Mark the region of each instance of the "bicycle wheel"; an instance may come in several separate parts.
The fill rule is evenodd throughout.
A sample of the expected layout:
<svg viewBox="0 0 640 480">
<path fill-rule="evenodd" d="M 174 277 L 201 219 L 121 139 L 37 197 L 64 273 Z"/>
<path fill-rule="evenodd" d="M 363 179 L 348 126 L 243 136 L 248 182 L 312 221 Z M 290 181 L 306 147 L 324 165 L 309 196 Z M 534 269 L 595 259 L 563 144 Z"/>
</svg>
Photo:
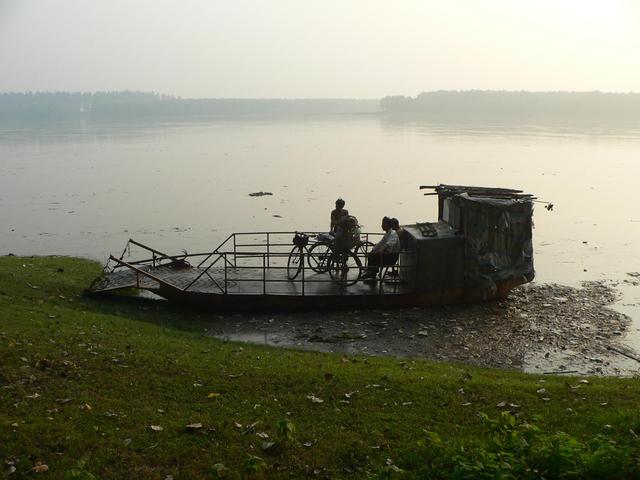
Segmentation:
<svg viewBox="0 0 640 480">
<path fill-rule="evenodd" d="M 369 241 L 365 241 L 360 243 L 359 243 L 355 249 L 355 253 L 363 264 L 366 260 L 368 255 L 371 251 L 375 244 Z"/>
<path fill-rule="evenodd" d="M 329 273 L 332 279 L 333 280 L 343 286 L 349 286 L 354 284 L 360 279 L 362 272 L 362 263 L 355 253 L 349 251 L 345 252 L 334 252 L 331 256 L 329 266 Z"/>
<path fill-rule="evenodd" d="M 303 259 L 302 255 L 302 248 L 294 246 L 288 258 L 287 267 L 287 275 L 288 279 L 293 280 L 297 277 L 300 272 L 302 268 L 302 263 Z"/>
<path fill-rule="evenodd" d="M 331 249 L 329 244 L 320 242 L 315 244 L 308 250 L 307 257 L 307 262 L 309 266 L 314 272 L 321 273 L 326 273 L 329 268 L 329 260 L 331 256 Z"/>
</svg>

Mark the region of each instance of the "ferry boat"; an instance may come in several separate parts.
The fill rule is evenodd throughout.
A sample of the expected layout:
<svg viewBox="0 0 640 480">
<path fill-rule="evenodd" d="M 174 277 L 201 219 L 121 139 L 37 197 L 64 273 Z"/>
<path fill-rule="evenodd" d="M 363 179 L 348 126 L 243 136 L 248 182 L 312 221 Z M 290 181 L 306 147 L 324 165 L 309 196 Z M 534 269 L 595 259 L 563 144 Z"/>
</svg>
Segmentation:
<svg viewBox="0 0 640 480">
<path fill-rule="evenodd" d="M 100 295 L 131 289 L 148 291 L 170 301 L 200 306 L 215 310 L 278 310 L 344 308 L 379 308 L 442 305 L 505 298 L 514 287 L 531 281 L 534 277 L 532 238 L 532 219 L 535 197 L 520 190 L 439 184 L 419 187 L 438 198 L 438 220 L 405 225 L 400 228 L 402 249 L 396 264 L 384 266 L 373 280 L 361 278 L 371 254 L 370 249 L 382 234 L 363 233 L 359 244 L 347 252 L 334 251 L 328 238 L 319 232 L 234 232 L 212 251 L 192 254 L 167 254 L 130 238 L 120 257 L 111 255 L 101 274 L 88 288 L 87 294 Z M 140 251 L 140 258 L 131 258 L 131 249 Z"/>
</svg>

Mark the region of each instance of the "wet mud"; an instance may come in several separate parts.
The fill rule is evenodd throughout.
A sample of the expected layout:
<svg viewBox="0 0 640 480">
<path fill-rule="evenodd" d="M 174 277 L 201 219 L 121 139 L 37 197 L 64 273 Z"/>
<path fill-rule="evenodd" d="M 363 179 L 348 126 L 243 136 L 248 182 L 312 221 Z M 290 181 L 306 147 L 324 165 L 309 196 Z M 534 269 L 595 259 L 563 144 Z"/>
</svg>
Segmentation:
<svg viewBox="0 0 640 480">
<path fill-rule="evenodd" d="M 291 348 L 339 353 L 422 358 L 548 374 L 633 375 L 640 373 L 640 356 L 621 342 L 630 324 L 629 318 L 609 307 L 618 299 L 614 282 L 587 282 L 580 288 L 548 284 L 530 284 L 515 289 L 506 300 L 478 304 L 391 310 L 362 310 L 307 312 L 273 314 L 239 314 L 217 315 L 215 323 L 206 329 L 206 334 L 230 341 L 242 341 Z"/>
</svg>

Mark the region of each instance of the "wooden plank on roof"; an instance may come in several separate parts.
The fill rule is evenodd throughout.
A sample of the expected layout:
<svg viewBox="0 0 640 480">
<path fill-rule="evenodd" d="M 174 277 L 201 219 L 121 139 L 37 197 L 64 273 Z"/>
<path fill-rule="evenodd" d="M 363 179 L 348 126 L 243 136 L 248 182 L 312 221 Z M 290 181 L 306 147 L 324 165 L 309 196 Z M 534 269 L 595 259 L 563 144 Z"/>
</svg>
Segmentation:
<svg viewBox="0 0 640 480">
<path fill-rule="evenodd" d="M 489 196 L 499 198 L 532 198 L 531 194 L 523 193 L 523 190 L 512 189 L 496 187 L 482 187 L 476 186 L 454 185 L 441 184 L 437 186 L 422 185 L 419 189 L 435 189 L 437 194 L 455 194 L 466 193 L 472 196 Z"/>
</svg>

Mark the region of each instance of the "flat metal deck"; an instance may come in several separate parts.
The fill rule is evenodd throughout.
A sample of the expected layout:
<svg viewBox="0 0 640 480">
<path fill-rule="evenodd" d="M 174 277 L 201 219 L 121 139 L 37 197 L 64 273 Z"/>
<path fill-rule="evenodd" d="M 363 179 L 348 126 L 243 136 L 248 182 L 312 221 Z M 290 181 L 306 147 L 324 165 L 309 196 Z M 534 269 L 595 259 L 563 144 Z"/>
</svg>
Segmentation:
<svg viewBox="0 0 640 480">
<path fill-rule="evenodd" d="M 408 286 L 392 279 L 387 279 L 373 283 L 358 282 L 349 286 L 343 286 L 332 280 L 328 273 L 317 273 L 307 268 L 304 272 L 304 286 L 302 271 L 295 280 L 288 280 L 285 268 L 228 267 L 226 273 L 224 268 L 211 268 L 194 283 L 189 286 L 204 270 L 196 267 L 178 269 L 167 266 L 152 268 L 141 265 L 141 270 L 178 289 L 182 290 L 188 287 L 187 292 L 212 294 L 247 295 L 265 295 L 314 296 L 399 294 L 411 293 Z M 160 282 L 143 274 L 127 268 L 119 268 L 113 272 L 106 274 L 98 284 L 93 287 L 94 292 L 104 292 L 127 288 L 137 288 L 152 291 L 160 290 Z"/>
</svg>

